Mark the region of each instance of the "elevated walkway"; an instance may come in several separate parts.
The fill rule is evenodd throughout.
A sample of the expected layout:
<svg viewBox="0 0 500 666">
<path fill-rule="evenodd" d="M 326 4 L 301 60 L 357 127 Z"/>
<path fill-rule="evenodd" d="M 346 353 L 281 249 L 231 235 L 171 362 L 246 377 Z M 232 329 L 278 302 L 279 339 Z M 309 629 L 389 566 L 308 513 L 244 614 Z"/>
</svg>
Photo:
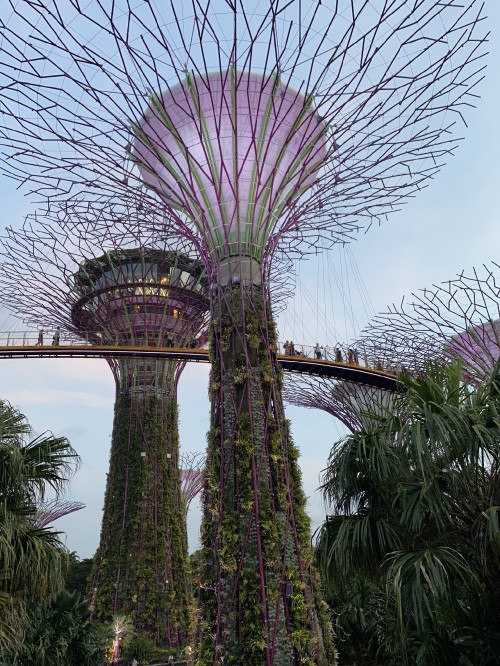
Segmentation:
<svg viewBox="0 0 500 666">
<path fill-rule="evenodd" d="M 32 358 L 150 358 L 209 363 L 208 349 L 190 348 L 115 346 L 102 346 L 87 344 L 36 345 L 29 341 L 26 345 L 17 340 L 7 340 L 0 335 L 0 359 Z M 311 358 L 306 356 L 295 356 L 277 355 L 277 360 L 286 372 L 303 373 L 334 378 L 393 391 L 399 389 L 396 376 L 384 371 L 362 366 L 322 359 Z"/>
</svg>

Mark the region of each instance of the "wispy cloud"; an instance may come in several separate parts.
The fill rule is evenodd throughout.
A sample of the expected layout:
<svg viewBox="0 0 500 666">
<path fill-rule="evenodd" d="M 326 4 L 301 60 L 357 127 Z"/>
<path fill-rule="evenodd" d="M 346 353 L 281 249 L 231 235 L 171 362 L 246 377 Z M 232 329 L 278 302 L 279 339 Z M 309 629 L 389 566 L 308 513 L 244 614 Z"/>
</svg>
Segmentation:
<svg viewBox="0 0 500 666">
<path fill-rule="evenodd" d="M 15 389 L 9 392 L 9 401 L 14 404 L 24 405 L 28 404 L 63 405 L 68 405 L 106 409 L 112 408 L 114 401 L 114 395 L 104 396 L 85 392 L 54 389 L 45 389 L 41 391 L 28 389 Z"/>
</svg>

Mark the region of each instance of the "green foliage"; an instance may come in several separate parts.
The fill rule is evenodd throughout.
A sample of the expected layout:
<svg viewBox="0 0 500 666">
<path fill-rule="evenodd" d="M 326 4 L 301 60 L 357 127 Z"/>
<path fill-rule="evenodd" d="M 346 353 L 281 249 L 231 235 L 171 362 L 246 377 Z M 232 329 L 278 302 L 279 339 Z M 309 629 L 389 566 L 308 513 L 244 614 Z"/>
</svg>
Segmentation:
<svg viewBox="0 0 500 666">
<path fill-rule="evenodd" d="M 139 634 L 150 638 L 159 644 L 180 645 L 186 638 L 189 626 L 189 566 L 184 508 L 181 495 L 178 462 L 178 424 L 177 405 L 174 399 L 167 398 L 120 396 L 116 404 L 111 456 L 100 544 L 94 560 L 94 585 L 96 589 L 95 612 L 102 621 L 109 620 L 115 609 L 130 615 Z"/>
<path fill-rule="evenodd" d="M 461 363 L 455 362 L 447 365 L 429 364 L 424 375 L 416 380 L 402 376 L 407 389 L 396 402 L 394 412 L 374 421 L 370 430 L 355 433 L 334 445 L 324 477 L 323 490 L 335 513 L 327 518 L 319 534 L 316 553 L 331 606 L 334 610 L 342 664 L 418 664 L 489 666 L 498 663 L 500 600 L 499 587 L 500 439 L 499 367 L 485 385 L 474 390 L 461 383 Z"/>
<path fill-rule="evenodd" d="M 90 588 L 91 582 L 91 576 L 93 564 L 93 558 L 79 559 L 76 553 L 72 552 L 69 557 L 69 566 L 65 584 L 65 587 L 68 592 L 78 592 L 82 597 L 86 597 Z"/>
<path fill-rule="evenodd" d="M 66 549 L 59 539 L 59 533 L 47 528 L 39 528 L 36 523 L 37 504 L 44 498 L 47 487 L 52 488 L 57 497 L 64 489 L 73 470 L 77 467 L 79 459 L 65 437 L 56 438 L 48 433 L 30 440 L 31 428 L 22 414 L 7 403 L 0 401 L 0 649 L 8 649 L 20 645 L 23 639 L 29 605 L 39 602 L 48 603 L 63 587 L 68 561 Z"/>
<path fill-rule="evenodd" d="M 204 562 L 201 578 L 199 606 L 202 612 L 201 641 L 197 666 L 210 666 L 222 656 L 226 665 L 255 666 L 267 663 L 267 654 L 272 651 L 275 666 L 333 664 L 330 627 L 325 606 L 321 601 L 312 567 L 310 523 L 305 511 L 306 499 L 302 490 L 297 448 L 292 443 L 281 397 L 282 378 L 276 367 L 276 336 L 274 324 L 260 293 L 235 286 L 225 291 L 220 300 L 221 310 L 215 313 L 210 348 L 212 363 L 211 379 L 212 421 L 208 439 L 202 531 Z M 293 597 L 287 597 L 284 590 L 293 582 Z"/>
<path fill-rule="evenodd" d="M 3 656 L 4 664 L 10 666 L 97 666 L 106 664 L 106 649 L 109 642 L 109 634 L 102 628 L 90 622 L 87 602 L 82 600 L 78 593 L 69 593 L 64 589 L 48 607 L 41 604 L 33 604 L 29 610 L 27 630 L 22 644 L 13 652 Z"/>
</svg>

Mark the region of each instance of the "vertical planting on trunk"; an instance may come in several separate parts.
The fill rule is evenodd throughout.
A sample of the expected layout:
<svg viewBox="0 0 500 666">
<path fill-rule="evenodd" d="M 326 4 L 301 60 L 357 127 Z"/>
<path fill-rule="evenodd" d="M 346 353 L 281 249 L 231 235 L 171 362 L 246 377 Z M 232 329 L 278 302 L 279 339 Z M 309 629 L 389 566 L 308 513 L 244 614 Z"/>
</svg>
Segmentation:
<svg viewBox="0 0 500 666">
<path fill-rule="evenodd" d="M 211 347 L 212 367 L 210 386 L 212 409 L 208 444 L 202 537 L 205 565 L 202 591 L 203 626 L 200 665 L 207 666 L 220 662 L 242 666 L 283 666 L 331 664 L 333 660 L 330 631 L 324 603 L 318 599 L 312 564 L 309 521 L 306 515 L 297 450 L 291 441 L 281 398 L 282 377 L 276 363 L 276 333 L 270 310 L 259 288 L 238 286 L 224 288 L 212 296 L 213 320 Z"/>
<path fill-rule="evenodd" d="M 109 472 L 107 483 L 100 543 L 95 559 L 94 581 L 95 615 L 105 620 L 115 612 L 130 614 L 138 632 L 155 640 L 158 644 L 175 646 L 183 644 L 188 631 L 189 573 L 185 517 L 181 493 L 178 460 L 178 410 L 176 400 L 172 397 L 127 394 L 118 396 L 116 403 Z"/>
</svg>

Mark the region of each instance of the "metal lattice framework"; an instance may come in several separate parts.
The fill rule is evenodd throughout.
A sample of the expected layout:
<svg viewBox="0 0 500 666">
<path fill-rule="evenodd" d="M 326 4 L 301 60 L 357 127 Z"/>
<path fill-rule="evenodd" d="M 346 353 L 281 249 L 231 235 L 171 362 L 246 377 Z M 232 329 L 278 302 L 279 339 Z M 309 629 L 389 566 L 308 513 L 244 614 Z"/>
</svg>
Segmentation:
<svg viewBox="0 0 500 666">
<path fill-rule="evenodd" d="M 84 509 L 86 505 L 84 503 L 77 501 L 71 501 L 51 500 L 53 501 L 43 502 L 37 506 L 35 519 L 38 527 L 43 528 L 62 517 L 66 516 L 77 511 Z"/>
<path fill-rule="evenodd" d="M 206 339 L 208 306 L 207 285 L 202 263 L 189 257 L 187 244 L 178 240 L 159 242 L 143 228 L 144 220 L 155 213 L 128 201 L 120 204 L 103 201 L 99 204 L 82 201 L 52 206 L 47 215 L 28 216 L 20 230 L 8 229 L 0 250 L 2 301 L 19 317 L 55 333 L 52 344 L 58 345 L 61 336 L 82 337 L 94 345 L 185 346 Z M 108 359 L 115 377 L 117 392 L 110 458 L 99 547 L 95 558 L 93 592 L 95 614 L 104 619 L 118 611 L 131 614 L 138 630 L 162 644 L 178 645 L 183 642 L 188 630 L 188 595 L 187 542 L 184 503 L 182 499 L 177 416 L 177 383 L 186 363 L 170 360 Z M 165 597 L 177 600 L 177 606 L 165 604 Z M 165 580 L 171 581 L 167 591 Z"/>
<path fill-rule="evenodd" d="M 481 77 L 484 35 L 478 32 L 483 2 L 472 0 L 463 3 L 395 0 L 378 5 L 342 0 L 329 7 L 314 0 L 283 3 L 259 0 L 247 8 L 224 0 L 192 1 L 179 10 L 175 2 L 143 2 L 133 8 L 116 0 L 92 1 L 82 9 L 78 0 L 8 1 L 11 11 L 3 12 L 0 72 L 3 150 L 8 157 L 3 170 L 38 196 L 67 196 L 83 189 L 115 196 L 123 188 L 141 188 L 142 180 L 134 162 L 146 161 L 146 183 L 162 196 L 183 233 L 199 243 L 199 231 L 209 229 L 209 209 L 222 222 L 221 233 L 207 239 L 207 246 L 234 242 L 230 199 L 239 200 L 238 215 L 245 215 L 253 230 L 246 240 L 258 255 L 262 250 L 260 239 L 269 252 L 279 242 L 304 250 L 308 243 L 315 246 L 319 236 L 344 241 L 352 231 L 382 218 L 431 179 L 456 145 L 455 124 L 475 99 L 474 88 Z M 239 147 L 220 132 L 227 120 L 237 131 Z M 267 220 L 254 238 L 257 219 L 262 211 Z M 159 152 L 146 150 L 159 139 Z M 205 201 L 194 193 L 204 187 Z M 256 155 L 259 167 L 251 173 Z M 248 210 L 249 194 L 255 201 Z M 167 136 L 174 122 L 176 131 Z M 293 150 L 281 150 L 293 143 Z"/>
<path fill-rule="evenodd" d="M 13 3 L 0 50 L 4 151 L 9 158 L 4 170 L 40 198 L 65 199 L 74 195 L 120 197 L 125 190 L 166 211 L 162 226 L 152 221 L 157 233 L 168 228 L 193 243 L 205 267 L 210 287 L 211 335 L 211 428 L 208 439 L 202 534 L 204 560 L 200 666 L 226 662 L 241 666 L 330 664 L 334 659 L 327 619 L 314 582 L 309 529 L 297 460 L 284 415 L 269 286 L 272 258 L 277 249 L 300 253 L 350 238 L 353 232 L 381 219 L 429 182 L 456 145 L 455 122 L 474 100 L 474 89 L 481 76 L 484 37 L 479 31 L 482 3 L 424 0 L 375 3 L 341 0 L 337 3 L 262 0 L 246 5 L 220 0 L 186 4 L 147 1 L 131 6 L 112 0 L 90 2 L 83 11 L 78 0 L 22 1 Z"/>
<path fill-rule="evenodd" d="M 473 268 L 469 274 L 462 272 L 453 279 L 412 294 L 408 302 L 403 301 L 399 306 L 389 306 L 386 312 L 377 315 L 361 335 L 382 348 L 389 342 L 395 349 L 401 364 L 409 368 L 422 368 L 426 359 L 449 359 L 459 356 L 464 360 L 464 378 L 473 383 L 480 383 L 488 376 L 500 356 L 500 267 L 494 261 L 479 269 Z"/>
<path fill-rule="evenodd" d="M 205 454 L 199 453 L 182 453 L 180 460 L 182 491 L 186 514 L 189 510 L 190 504 L 201 492 L 203 488 L 204 480 Z"/>
<path fill-rule="evenodd" d="M 300 407 L 323 410 L 339 420 L 352 432 L 370 428 L 371 423 L 370 414 L 383 415 L 395 404 L 395 390 L 379 387 L 365 385 L 357 382 L 331 377 L 316 377 L 303 374 L 290 373 L 285 378 L 283 392 L 284 401 Z M 370 338 L 366 340 L 356 340 L 345 346 L 338 345 L 325 352 L 355 368 L 359 364 L 396 375 L 403 369 L 398 349 Z M 419 371 L 414 361 L 406 370 L 410 372 Z M 408 352 L 405 357 L 406 362 L 411 359 Z"/>
<path fill-rule="evenodd" d="M 301 407 L 323 410 L 339 420 L 352 432 L 370 427 L 370 414 L 383 415 L 386 410 L 390 409 L 394 401 L 394 392 L 354 383 L 342 381 L 331 378 L 321 378 L 296 374 L 288 376 L 285 380 L 283 394 L 285 402 Z"/>
<path fill-rule="evenodd" d="M 59 326 L 60 335 L 83 338 L 96 344 L 126 344 L 138 346 L 164 346 L 170 344 L 186 348 L 194 338 L 198 343 L 206 338 L 208 303 L 202 265 L 194 260 L 188 243 L 177 239 L 158 240 L 153 231 L 155 223 L 145 224 L 146 219 L 160 215 L 142 205 L 137 208 L 134 199 L 120 203 L 107 201 L 91 202 L 82 200 L 52 205 L 46 214 L 29 215 L 20 229 L 8 228 L 0 246 L 1 266 L 2 304 L 27 323 L 52 332 Z M 110 358 L 109 363 L 122 393 L 141 383 L 144 373 L 134 361 L 117 361 Z M 159 363 L 152 373 L 165 379 L 164 391 L 173 390 L 185 364 Z"/>
</svg>

